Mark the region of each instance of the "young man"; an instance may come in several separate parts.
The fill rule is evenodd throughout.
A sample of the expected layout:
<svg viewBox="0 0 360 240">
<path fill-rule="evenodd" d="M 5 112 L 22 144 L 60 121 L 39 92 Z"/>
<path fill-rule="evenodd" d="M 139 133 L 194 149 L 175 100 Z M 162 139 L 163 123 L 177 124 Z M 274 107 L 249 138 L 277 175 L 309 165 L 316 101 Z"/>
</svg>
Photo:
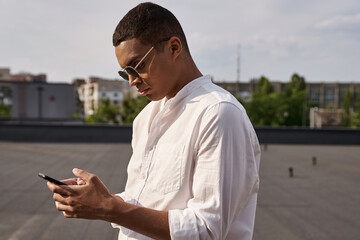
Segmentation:
<svg viewBox="0 0 360 240">
<path fill-rule="evenodd" d="M 117 59 L 122 69 L 118 72 L 122 77 L 128 80 L 130 85 L 137 88 L 138 93 L 152 100 L 134 120 L 132 145 L 133 153 L 128 168 L 128 178 L 125 191 L 118 195 L 112 195 L 95 175 L 75 168 L 74 173 L 78 178 L 64 181 L 70 186 L 58 186 L 48 182 L 48 186 L 54 193 L 54 198 L 58 210 L 63 212 L 65 217 L 74 218 L 99 219 L 111 222 L 114 227 L 120 228 L 119 239 L 237 239 L 252 239 L 259 179 L 258 173 L 260 157 L 260 149 L 256 135 L 244 109 L 234 97 L 224 90 L 213 84 L 209 76 L 203 76 L 192 60 L 183 30 L 174 15 L 167 10 L 153 3 L 143 3 L 128 12 L 117 26 L 113 36 L 113 42 Z"/>
</svg>

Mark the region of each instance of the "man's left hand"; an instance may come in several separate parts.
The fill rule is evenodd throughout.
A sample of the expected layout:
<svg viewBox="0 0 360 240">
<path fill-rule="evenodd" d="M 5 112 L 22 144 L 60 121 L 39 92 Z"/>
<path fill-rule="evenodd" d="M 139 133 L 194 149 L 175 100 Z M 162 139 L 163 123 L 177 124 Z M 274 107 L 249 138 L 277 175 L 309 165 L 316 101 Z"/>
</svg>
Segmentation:
<svg viewBox="0 0 360 240">
<path fill-rule="evenodd" d="M 96 175 L 87 172 L 76 168 L 73 170 L 73 174 L 77 176 L 77 180 L 70 179 L 63 181 L 69 185 L 59 185 L 49 182 L 47 184 L 49 189 L 54 193 L 53 197 L 57 209 L 63 212 L 63 215 L 67 218 L 75 218 L 96 219 L 107 220 L 107 212 L 111 211 L 109 202 L 115 197 L 110 193 L 106 187 Z"/>
</svg>

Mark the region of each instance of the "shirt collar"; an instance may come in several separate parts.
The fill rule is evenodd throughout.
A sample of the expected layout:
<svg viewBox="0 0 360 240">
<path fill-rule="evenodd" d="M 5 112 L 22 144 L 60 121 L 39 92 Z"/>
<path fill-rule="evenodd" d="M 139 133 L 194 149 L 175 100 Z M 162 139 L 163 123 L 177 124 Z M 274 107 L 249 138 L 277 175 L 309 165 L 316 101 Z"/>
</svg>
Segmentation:
<svg viewBox="0 0 360 240">
<path fill-rule="evenodd" d="M 180 101 L 189 95 L 196 89 L 206 83 L 212 82 L 211 81 L 211 76 L 209 75 L 204 75 L 206 76 L 202 76 L 193 80 L 183 87 L 173 98 L 169 99 L 166 103 L 166 105 L 172 103 L 170 104 L 174 104 Z M 165 103 L 164 99 L 160 102 Z"/>
</svg>

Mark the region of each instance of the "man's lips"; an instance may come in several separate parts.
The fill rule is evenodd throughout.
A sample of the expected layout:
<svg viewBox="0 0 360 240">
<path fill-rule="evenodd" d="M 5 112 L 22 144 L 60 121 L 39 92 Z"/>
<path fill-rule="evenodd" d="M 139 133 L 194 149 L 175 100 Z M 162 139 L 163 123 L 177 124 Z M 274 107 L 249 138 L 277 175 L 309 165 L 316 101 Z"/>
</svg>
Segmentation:
<svg viewBox="0 0 360 240">
<path fill-rule="evenodd" d="M 144 89 L 139 90 L 141 89 L 136 90 L 139 92 L 139 94 L 143 96 L 144 95 L 146 95 L 150 88 L 146 88 Z"/>
</svg>

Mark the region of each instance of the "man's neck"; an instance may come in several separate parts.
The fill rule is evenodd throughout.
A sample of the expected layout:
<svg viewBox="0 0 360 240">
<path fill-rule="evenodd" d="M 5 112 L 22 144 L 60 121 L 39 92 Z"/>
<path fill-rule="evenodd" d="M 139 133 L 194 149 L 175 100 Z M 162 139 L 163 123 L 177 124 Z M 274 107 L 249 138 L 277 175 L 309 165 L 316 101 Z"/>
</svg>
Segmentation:
<svg viewBox="0 0 360 240">
<path fill-rule="evenodd" d="M 166 101 L 170 99 L 176 95 L 182 88 L 192 81 L 204 75 L 200 72 L 196 65 L 191 58 L 187 61 L 184 61 L 182 65 L 182 67 L 180 67 L 177 75 L 178 75 L 177 85 L 177 87 L 176 87 L 178 90 L 174 96 L 166 96 Z"/>
</svg>

